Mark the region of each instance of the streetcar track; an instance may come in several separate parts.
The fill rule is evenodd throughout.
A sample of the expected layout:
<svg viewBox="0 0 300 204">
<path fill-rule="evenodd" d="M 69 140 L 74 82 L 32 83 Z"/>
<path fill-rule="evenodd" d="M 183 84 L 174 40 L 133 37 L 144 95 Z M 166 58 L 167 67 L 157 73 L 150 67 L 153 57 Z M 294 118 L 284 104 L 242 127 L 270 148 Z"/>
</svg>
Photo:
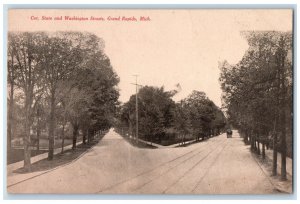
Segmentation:
<svg viewBox="0 0 300 204">
<path fill-rule="evenodd" d="M 196 167 L 204 160 L 215 151 L 218 147 L 222 146 L 222 144 L 223 144 L 227 141 L 224 141 L 224 142 L 216 148 L 210 152 L 203 158 L 200 160 L 190 168 L 181 175 L 183 176 L 181 176 L 174 182 L 165 189 L 162 193 L 164 194 L 175 185 L 182 179 L 187 175 L 187 173 L 191 171 Z M 225 145 L 219 153 L 217 157 L 218 157 L 227 145 L 226 146 Z M 211 165 L 210 165 L 208 169 L 210 169 Z"/>
<path fill-rule="evenodd" d="M 207 169 L 204 174 L 201 178 L 197 183 L 193 189 L 192 192 L 193 192 L 197 189 L 200 184 L 211 168 L 216 162 L 219 158 L 221 154 L 228 145 L 228 144 L 224 146 L 215 159 Z"/>
<path fill-rule="evenodd" d="M 173 169 L 183 163 L 199 154 L 204 151 L 206 150 L 204 149 L 197 151 L 199 149 L 194 149 L 181 155 L 180 156 L 163 163 L 147 171 L 141 173 L 131 178 L 130 178 L 118 183 L 103 189 L 97 192 L 98 193 L 111 189 L 117 186 L 144 175 L 153 171 L 154 171 L 159 168 L 167 165 L 190 154 L 193 154 L 193 155 L 184 160 L 171 169 Z M 88 153 L 93 149 L 96 148 L 98 143 L 94 145 L 89 149 L 81 154 L 79 157 L 72 161 L 61 166 L 59 166 L 55 168 L 41 173 L 26 179 L 7 186 L 7 188 L 13 187 L 14 186 L 36 178 L 39 177 L 63 167 L 67 166 L 75 162 Z M 211 143 L 215 142 L 213 141 L 208 141 L 207 143 L 210 148 L 212 146 Z M 122 140 L 119 141 L 115 144 L 118 145 L 123 142 L 122 141 Z M 170 171 L 170 170 L 165 171 L 162 175 Z M 221 141 L 216 144 L 218 145 L 223 142 Z M 192 153 L 196 152 L 195 154 Z M 155 179 L 156 178 L 152 179 L 155 180 Z M 152 181 L 151 179 L 150 183 Z M 160 174 L 159 177 L 161 176 Z"/>
<path fill-rule="evenodd" d="M 154 178 L 137 187 L 133 189 L 133 191 L 137 191 L 137 190 L 142 188 L 153 181 L 157 179 L 163 175 L 169 172 L 175 168 L 191 159 L 198 155 L 206 150 L 207 149 L 201 149 L 201 150 L 196 152 L 196 153 L 191 156 L 180 162 L 174 166 L 168 169 L 164 172 L 160 174 Z M 216 145 L 218 145 L 223 142 L 221 141 Z M 212 145 L 209 144 L 209 149 Z M 210 143 L 212 143 L 211 141 Z"/>
<path fill-rule="evenodd" d="M 169 169 L 165 172 L 159 175 L 153 179 L 145 183 L 137 188 L 136 188 L 132 191 L 136 191 L 142 188 L 148 184 L 150 183 L 169 172 L 179 166 L 191 159 L 203 152 L 206 150 L 202 150 L 183 161 L 178 164 L 175 166 Z M 197 164 L 201 163 L 204 160 L 213 152 L 218 148 L 215 148 L 198 161 Z M 222 142 L 222 141 L 217 144 L 218 146 L 218 147 L 225 143 L 227 141 Z M 223 143 L 220 145 L 218 144 Z M 185 171 L 184 175 L 186 173 Z M 210 146 L 211 148 L 211 145 Z"/>
<path fill-rule="evenodd" d="M 101 190 L 96 192 L 97 193 L 101 193 L 101 192 L 109 190 L 114 188 L 125 183 L 135 179 L 149 173 L 154 171 L 158 169 L 171 163 L 172 162 L 182 158 L 183 157 L 187 155 L 197 151 L 197 149 L 194 149 L 190 151 L 181 155 L 180 156 L 170 160 L 166 162 L 164 162 L 158 165 L 153 168 L 140 173 L 135 176 L 124 180 L 118 183 L 112 185 Z M 197 155 L 203 151 L 205 151 L 202 149 L 192 156 L 188 158 L 188 159 Z M 207 144 L 214 142 L 212 141 L 208 141 Z M 187 161 L 185 160 L 182 162 L 180 162 L 180 164 L 184 162 Z M 221 142 L 217 143 L 220 144 Z"/>
</svg>

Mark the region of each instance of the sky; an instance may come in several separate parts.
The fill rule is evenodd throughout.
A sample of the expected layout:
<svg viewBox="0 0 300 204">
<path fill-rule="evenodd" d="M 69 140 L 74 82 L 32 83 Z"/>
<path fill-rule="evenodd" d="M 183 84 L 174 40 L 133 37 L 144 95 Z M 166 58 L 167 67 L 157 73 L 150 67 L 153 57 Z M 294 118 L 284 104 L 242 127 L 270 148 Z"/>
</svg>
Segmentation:
<svg viewBox="0 0 300 204">
<path fill-rule="evenodd" d="M 135 82 L 134 75 L 138 75 L 138 83 L 142 85 L 163 87 L 167 90 L 176 89 L 176 84 L 180 83 L 181 91 L 173 99 L 177 101 L 186 97 L 194 90 L 203 91 L 216 105 L 221 106 L 221 91 L 218 79 L 220 74 L 218 66 L 219 61 L 226 60 L 232 64 L 238 63 L 249 46 L 246 41 L 240 34 L 241 31 L 254 30 L 292 31 L 292 11 L 287 9 L 242 9 L 238 10 L 220 9 L 216 10 L 212 9 L 169 10 L 163 9 L 159 10 L 155 9 L 148 10 L 144 9 L 136 10 L 106 10 L 95 9 L 73 10 L 58 9 L 54 10 L 30 9 L 25 10 L 19 9 L 9 11 L 8 31 L 84 31 L 96 34 L 105 41 L 105 52 L 108 56 L 114 69 L 120 78 L 119 88 L 120 90 L 120 102 L 126 102 L 132 94 L 135 94 L 135 86 L 131 84 Z M 96 21 L 92 20 L 82 21 L 54 20 L 55 16 L 85 17 L 102 17 L 106 21 Z M 128 18 L 133 17 L 138 21 L 112 21 L 107 19 L 122 17 Z M 140 17 L 151 18 L 147 21 L 140 21 Z M 43 16 L 52 18 L 52 20 L 42 20 Z"/>
</svg>

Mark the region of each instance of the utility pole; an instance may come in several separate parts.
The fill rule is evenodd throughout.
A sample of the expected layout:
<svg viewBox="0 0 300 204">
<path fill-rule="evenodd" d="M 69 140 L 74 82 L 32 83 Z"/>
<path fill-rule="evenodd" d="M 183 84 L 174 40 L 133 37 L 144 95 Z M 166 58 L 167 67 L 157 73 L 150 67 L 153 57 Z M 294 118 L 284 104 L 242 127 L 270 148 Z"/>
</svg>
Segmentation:
<svg viewBox="0 0 300 204">
<path fill-rule="evenodd" d="M 136 86 L 136 134 L 135 138 L 138 144 L 138 138 L 139 140 L 138 133 L 138 86 L 142 86 L 143 85 L 139 85 L 137 82 L 137 79 L 138 75 L 132 75 L 136 77 L 136 81 L 135 83 L 131 83 Z"/>
</svg>

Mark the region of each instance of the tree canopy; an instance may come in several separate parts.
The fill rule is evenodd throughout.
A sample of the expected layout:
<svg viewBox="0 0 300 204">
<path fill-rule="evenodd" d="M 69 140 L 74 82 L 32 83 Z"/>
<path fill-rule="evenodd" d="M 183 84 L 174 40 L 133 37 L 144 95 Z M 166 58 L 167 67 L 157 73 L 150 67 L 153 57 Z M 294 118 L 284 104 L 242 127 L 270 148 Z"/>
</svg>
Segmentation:
<svg viewBox="0 0 300 204">
<path fill-rule="evenodd" d="M 243 32 L 242 34 L 248 42 L 249 47 L 240 62 L 234 65 L 230 65 L 227 61 L 220 62 L 219 66 L 221 71 L 220 79 L 221 87 L 223 91 L 223 104 L 227 111 L 229 121 L 245 135 L 246 141 L 248 137 L 252 138 L 252 146 L 256 149 L 255 141 L 261 142 L 265 145 L 265 138 L 271 135 L 273 137 L 275 153 L 279 142 L 280 144 L 280 150 L 285 158 L 286 144 L 286 133 L 291 139 L 292 111 L 292 32 L 260 31 L 262 32 Z M 289 153 L 291 156 L 291 142 L 288 148 Z"/>
<path fill-rule="evenodd" d="M 10 32 L 8 35 L 8 82 L 11 87 L 10 96 L 11 101 L 9 111 L 11 116 L 16 103 L 19 104 L 24 111 L 23 125 L 23 138 L 24 142 L 25 164 L 26 168 L 30 169 L 30 148 L 32 137 L 32 130 L 35 126 L 38 129 L 48 129 L 49 149 L 49 159 L 53 159 L 54 140 L 57 135 L 57 129 L 60 123 L 64 126 L 69 122 L 73 129 L 73 147 L 76 147 L 76 139 L 80 128 L 84 133 L 87 131 L 93 132 L 111 127 L 118 103 L 119 91 L 117 86 L 119 82 L 119 78 L 111 66 L 109 58 L 104 52 L 104 41 L 95 35 L 90 33 L 76 32 L 57 32 L 53 33 L 43 32 Z M 24 100 L 16 102 L 12 96 L 16 95 L 15 90 L 20 94 Z M 47 127 L 41 127 L 42 117 L 47 121 Z M 10 134 L 9 141 L 14 137 Z M 42 115 L 41 109 L 45 110 Z M 13 117 L 8 118 L 12 121 Z"/>
<path fill-rule="evenodd" d="M 205 93 L 197 91 L 195 91 L 186 98 L 177 103 L 171 98 L 178 92 L 174 91 L 165 91 L 163 87 L 158 87 L 144 86 L 138 91 L 138 97 L 139 137 L 149 141 L 154 141 L 160 143 L 164 140 L 170 140 L 170 138 L 180 138 L 188 135 L 192 138 L 197 139 L 212 136 L 210 135 L 219 134 L 222 128 L 224 128 L 226 121 L 224 114 L 212 101 L 208 99 Z M 129 129 L 130 134 L 134 135 L 134 131 L 136 127 L 135 106 L 136 96 L 132 95 L 127 103 L 121 106 L 120 117 L 120 125 Z"/>
</svg>

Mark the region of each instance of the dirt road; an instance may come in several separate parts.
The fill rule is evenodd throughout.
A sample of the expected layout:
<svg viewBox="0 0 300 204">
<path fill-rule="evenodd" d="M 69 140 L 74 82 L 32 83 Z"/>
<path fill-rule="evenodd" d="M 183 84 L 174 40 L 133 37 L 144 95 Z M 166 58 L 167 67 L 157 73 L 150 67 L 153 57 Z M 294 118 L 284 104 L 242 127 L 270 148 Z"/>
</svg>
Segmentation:
<svg viewBox="0 0 300 204">
<path fill-rule="evenodd" d="M 128 143 L 119 135 L 111 130 L 100 142 L 86 153 L 86 154 L 70 164 L 38 176 L 31 178 L 12 186 L 8 187 L 8 192 L 13 193 L 82 193 L 121 194 L 269 194 L 276 193 L 273 185 L 250 154 L 249 147 L 244 145 L 237 132 L 233 132 L 233 138 L 227 139 L 224 134 L 196 144 L 185 147 L 175 148 L 151 149 L 141 149 L 132 146 Z"/>
</svg>

